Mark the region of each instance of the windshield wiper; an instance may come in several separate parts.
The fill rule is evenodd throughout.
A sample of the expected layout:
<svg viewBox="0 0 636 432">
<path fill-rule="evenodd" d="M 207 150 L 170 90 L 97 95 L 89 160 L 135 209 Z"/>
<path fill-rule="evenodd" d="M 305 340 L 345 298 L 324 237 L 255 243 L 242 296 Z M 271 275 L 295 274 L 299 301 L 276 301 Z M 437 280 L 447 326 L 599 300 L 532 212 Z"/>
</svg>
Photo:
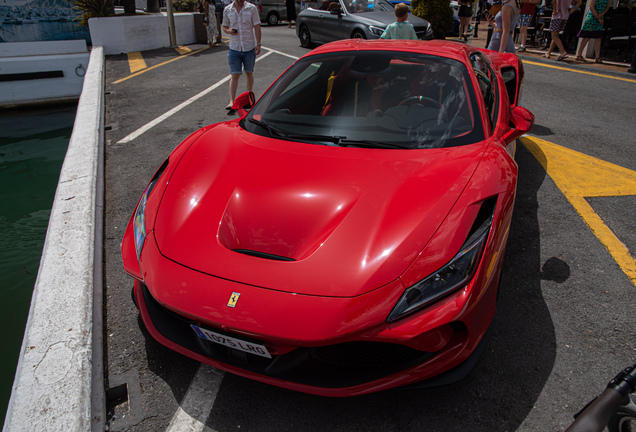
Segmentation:
<svg viewBox="0 0 636 432">
<path fill-rule="evenodd" d="M 266 129 L 271 137 L 273 138 L 275 133 L 280 136 L 283 137 L 288 137 L 288 135 L 274 127 L 263 121 L 260 121 L 253 118 L 250 118 L 247 120 Z"/>
<path fill-rule="evenodd" d="M 319 135 L 315 134 L 290 134 L 286 137 L 288 138 L 305 140 L 316 141 L 324 141 L 331 142 L 338 145 L 341 145 L 341 142 L 347 138 L 344 136 Z"/>
<path fill-rule="evenodd" d="M 409 147 L 397 144 L 376 141 L 368 140 L 356 140 L 342 139 L 338 144 L 344 147 L 351 145 L 352 146 L 372 148 L 389 148 L 408 149 L 412 149 Z"/>
</svg>

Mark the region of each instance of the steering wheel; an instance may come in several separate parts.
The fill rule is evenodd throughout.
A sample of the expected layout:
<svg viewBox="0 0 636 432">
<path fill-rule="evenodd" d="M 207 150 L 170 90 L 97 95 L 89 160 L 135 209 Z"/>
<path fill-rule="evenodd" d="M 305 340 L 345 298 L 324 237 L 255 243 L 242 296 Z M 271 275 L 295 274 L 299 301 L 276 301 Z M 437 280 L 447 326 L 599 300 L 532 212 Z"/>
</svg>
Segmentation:
<svg viewBox="0 0 636 432">
<path fill-rule="evenodd" d="M 446 109 L 443 105 L 437 101 L 429 97 L 423 96 L 409 96 L 400 102 L 397 106 L 405 105 L 409 105 L 413 103 L 420 103 L 423 105 L 433 105 L 435 108 L 440 109 L 444 112 L 445 116 L 448 117 L 448 114 Z"/>
</svg>

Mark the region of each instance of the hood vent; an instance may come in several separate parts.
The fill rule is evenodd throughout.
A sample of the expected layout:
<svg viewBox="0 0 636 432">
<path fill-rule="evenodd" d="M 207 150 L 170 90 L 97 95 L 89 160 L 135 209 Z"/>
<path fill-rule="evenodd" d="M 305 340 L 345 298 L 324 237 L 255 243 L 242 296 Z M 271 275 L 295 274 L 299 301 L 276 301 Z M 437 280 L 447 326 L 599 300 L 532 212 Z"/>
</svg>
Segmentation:
<svg viewBox="0 0 636 432">
<path fill-rule="evenodd" d="M 241 249 L 231 249 L 235 252 L 255 257 L 272 260 L 281 261 L 297 261 L 292 258 L 260 252 L 251 250 Z"/>
</svg>

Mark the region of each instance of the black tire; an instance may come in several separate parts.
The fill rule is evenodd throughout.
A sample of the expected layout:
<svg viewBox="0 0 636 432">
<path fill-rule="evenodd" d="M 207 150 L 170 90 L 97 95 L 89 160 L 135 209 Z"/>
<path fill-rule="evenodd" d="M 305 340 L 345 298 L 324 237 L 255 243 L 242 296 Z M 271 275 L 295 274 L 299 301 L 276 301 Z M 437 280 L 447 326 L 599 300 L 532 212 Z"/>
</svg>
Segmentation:
<svg viewBox="0 0 636 432">
<path fill-rule="evenodd" d="M 312 48 L 313 44 L 311 40 L 311 36 L 309 28 L 305 25 L 304 24 L 300 27 L 299 31 L 299 35 L 300 43 L 303 48 Z"/>
<path fill-rule="evenodd" d="M 275 12 L 270 12 L 267 17 L 267 21 L 268 25 L 275 26 L 277 25 L 279 21 L 279 17 L 277 13 Z"/>
<path fill-rule="evenodd" d="M 609 432 L 636 432 L 636 405 L 634 402 L 636 396 L 630 394 L 630 403 L 625 406 L 621 406 L 610 418 L 608 425 Z"/>
<path fill-rule="evenodd" d="M 361 30 L 357 30 L 352 33 L 352 38 L 354 39 L 358 38 L 362 39 L 366 39 L 366 37 L 363 32 L 359 31 Z"/>
</svg>

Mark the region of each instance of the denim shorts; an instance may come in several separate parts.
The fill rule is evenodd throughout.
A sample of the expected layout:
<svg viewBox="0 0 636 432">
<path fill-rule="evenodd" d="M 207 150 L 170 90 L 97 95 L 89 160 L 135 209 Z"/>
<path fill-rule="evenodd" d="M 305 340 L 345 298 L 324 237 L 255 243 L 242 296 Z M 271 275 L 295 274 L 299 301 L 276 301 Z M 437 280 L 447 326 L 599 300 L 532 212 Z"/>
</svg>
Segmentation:
<svg viewBox="0 0 636 432">
<path fill-rule="evenodd" d="M 243 69 L 247 73 L 253 73 L 256 58 L 255 49 L 248 51 L 239 51 L 230 49 L 228 53 L 228 59 L 230 67 L 230 74 L 241 74 Z"/>
</svg>

